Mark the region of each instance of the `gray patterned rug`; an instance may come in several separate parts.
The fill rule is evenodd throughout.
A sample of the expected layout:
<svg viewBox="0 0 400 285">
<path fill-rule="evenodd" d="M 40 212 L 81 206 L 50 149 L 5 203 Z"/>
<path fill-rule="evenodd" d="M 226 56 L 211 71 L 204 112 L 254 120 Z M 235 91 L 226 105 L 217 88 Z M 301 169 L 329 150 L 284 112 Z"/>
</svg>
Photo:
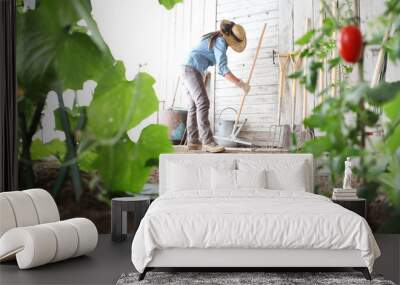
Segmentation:
<svg viewBox="0 0 400 285">
<path fill-rule="evenodd" d="M 267 272 L 148 272 L 144 280 L 138 282 L 138 273 L 134 273 L 122 274 L 116 285 L 139 285 L 153 284 L 162 285 L 166 284 L 175 285 L 198 284 L 227 285 L 267 284 L 268 285 L 291 285 L 304 284 L 345 285 L 349 284 L 354 285 L 362 284 L 375 285 L 396 285 L 391 281 L 385 280 L 380 276 L 373 275 L 373 281 L 366 280 L 361 273 L 357 272 Z"/>
</svg>

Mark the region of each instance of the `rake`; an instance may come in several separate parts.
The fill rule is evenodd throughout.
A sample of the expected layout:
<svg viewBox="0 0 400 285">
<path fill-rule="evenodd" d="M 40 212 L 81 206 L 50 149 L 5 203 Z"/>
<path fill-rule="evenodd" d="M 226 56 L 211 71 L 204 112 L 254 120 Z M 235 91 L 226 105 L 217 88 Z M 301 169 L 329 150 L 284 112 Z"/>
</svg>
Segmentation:
<svg viewBox="0 0 400 285">
<path fill-rule="evenodd" d="M 246 123 L 247 122 L 247 118 L 245 118 L 240 124 L 240 118 L 244 104 L 246 96 L 249 94 L 245 92 L 241 98 L 241 99 L 239 111 L 237 113 L 234 125 L 232 131 L 231 135 L 228 137 L 224 137 L 214 136 L 215 138 L 219 140 L 223 140 L 251 146 L 252 144 L 253 143 L 243 140 L 239 139 L 238 136 L 243 127 Z M 250 84 L 251 79 L 253 75 L 254 70 L 258 55 L 261 48 L 262 43 L 266 28 L 266 23 L 265 23 L 261 32 L 261 33 L 256 51 L 250 71 L 249 76 L 246 84 Z"/>
</svg>

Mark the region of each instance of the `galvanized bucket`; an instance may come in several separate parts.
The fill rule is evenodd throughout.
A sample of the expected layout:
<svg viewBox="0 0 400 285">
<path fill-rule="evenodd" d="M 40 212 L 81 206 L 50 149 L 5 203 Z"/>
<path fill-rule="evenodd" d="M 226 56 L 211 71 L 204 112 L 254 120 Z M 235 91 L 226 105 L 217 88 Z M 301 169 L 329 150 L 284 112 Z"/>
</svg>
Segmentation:
<svg viewBox="0 0 400 285">
<path fill-rule="evenodd" d="M 235 124 L 235 120 L 227 120 L 221 119 L 221 116 L 224 111 L 229 110 L 229 109 L 233 111 L 237 114 L 237 112 L 234 108 L 230 107 L 228 107 L 221 110 L 221 111 L 216 122 L 215 127 L 215 136 L 217 137 L 221 137 L 230 138 L 233 128 Z M 217 144 L 227 147 L 236 147 L 238 144 L 234 142 L 228 140 L 216 139 Z"/>
<path fill-rule="evenodd" d="M 177 145 L 181 143 L 181 142 L 185 140 L 186 131 L 186 123 L 188 111 L 184 110 L 174 109 L 169 109 L 160 112 L 159 117 L 159 123 L 167 126 L 169 130 L 169 136 L 173 144 Z"/>
</svg>

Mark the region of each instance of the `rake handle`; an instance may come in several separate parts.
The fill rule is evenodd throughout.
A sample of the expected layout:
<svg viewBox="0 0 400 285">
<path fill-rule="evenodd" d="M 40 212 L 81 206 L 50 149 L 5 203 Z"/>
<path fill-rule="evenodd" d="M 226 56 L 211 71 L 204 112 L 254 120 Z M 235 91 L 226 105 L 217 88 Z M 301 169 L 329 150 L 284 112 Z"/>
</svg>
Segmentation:
<svg viewBox="0 0 400 285">
<path fill-rule="evenodd" d="M 256 51 L 250 71 L 249 76 L 247 82 L 247 84 L 249 84 L 253 75 L 253 74 L 260 49 L 261 49 L 262 42 L 265 32 L 267 24 L 265 23 L 263 27 Z M 236 117 L 235 123 L 235 127 L 239 122 L 239 121 L 243 107 L 245 99 L 245 98 L 247 95 L 247 93 L 245 93 L 241 98 L 240 107 Z"/>
</svg>

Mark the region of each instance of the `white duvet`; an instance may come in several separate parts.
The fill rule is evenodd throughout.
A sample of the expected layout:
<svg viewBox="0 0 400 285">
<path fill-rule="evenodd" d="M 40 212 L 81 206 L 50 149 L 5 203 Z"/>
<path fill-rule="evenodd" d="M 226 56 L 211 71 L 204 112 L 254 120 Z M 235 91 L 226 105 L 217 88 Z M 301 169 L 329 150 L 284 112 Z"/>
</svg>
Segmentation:
<svg viewBox="0 0 400 285">
<path fill-rule="evenodd" d="M 195 191 L 173 192 L 165 194 L 153 202 L 141 222 L 132 244 L 132 261 L 136 269 L 141 273 L 152 258 L 155 249 L 176 248 L 244 248 L 339 249 L 359 249 L 367 266 L 371 272 L 374 261 L 380 255 L 380 251 L 365 219 L 319 195 L 296 191 L 257 190 L 253 189 L 222 193 L 199 193 Z"/>
</svg>

